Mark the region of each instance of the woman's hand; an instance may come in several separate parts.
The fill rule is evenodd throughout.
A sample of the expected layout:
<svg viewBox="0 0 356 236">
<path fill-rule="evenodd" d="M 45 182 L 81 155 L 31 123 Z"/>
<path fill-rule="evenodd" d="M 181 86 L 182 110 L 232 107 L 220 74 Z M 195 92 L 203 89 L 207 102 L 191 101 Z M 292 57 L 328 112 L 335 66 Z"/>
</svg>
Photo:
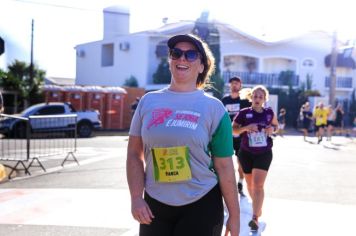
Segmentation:
<svg viewBox="0 0 356 236">
<path fill-rule="evenodd" d="M 246 131 L 249 132 L 258 132 L 259 130 L 258 129 L 258 125 L 256 123 L 252 123 L 246 126 L 245 127 Z"/>
<path fill-rule="evenodd" d="M 229 215 L 227 222 L 226 221 L 226 226 L 224 234 L 224 236 L 239 236 L 240 228 L 240 226 L 239 217 L 230 217 Z"/>
<path fill-rule="evenodd" d="M 274 132 L 275 130 L 274 126 L 267 126 L 264 130 L 267 136 L 271 136 Z"/>
<path fill-rule="evenodd" d="M 141 224 L 149 224 L 153 221 L 152 220 L 154 217 L 148 205 L 144 199 L 140 198 L 135 198 L 137 199 L 132 199 L 131 204 L 131 208 L 132 214 L 135 220 L 136 220 Z"/>
</svg>

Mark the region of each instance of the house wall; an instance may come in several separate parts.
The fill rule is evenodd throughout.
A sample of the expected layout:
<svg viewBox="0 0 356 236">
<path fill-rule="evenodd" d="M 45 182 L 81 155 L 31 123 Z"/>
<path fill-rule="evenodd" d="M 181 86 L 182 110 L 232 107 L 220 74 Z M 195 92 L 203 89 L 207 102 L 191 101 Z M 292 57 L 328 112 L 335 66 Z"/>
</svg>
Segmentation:
<svg viewBox="0 0 356 236">
<path fill-rule="evenodd" d="M 106 40 L 80 45 L 76 47 L 77 52 L 76 83 L 78 85 L 91 85 L 114 86 L 122 86 L 126 79 L 133 75 L 138 81 L 140 87 L 144 87 L 147 82 L 147 77 L 149 74 L 149 62 L 150 50 L 148 38 L 143 35 L 129 35 L 120 37 L 110 40 Z M 113 66 L 109 66 L 103 67 L 101 61 L 101 49 L 103 44 L 109 44 L 114 43 L 114 59 Z M 129 43 L 129 50 L 120 50 L 120 43 Z M 84 52 L 84 56 L 81 58 L 81 52 Z"/>
<path fill-rule="evenodd" d="M 325 86 L 325 77 L 330 75 L 330 68 L 325 67 L 324 60 L 325 56 L 331 52 L 332 41 L 332 37 L 322 32 L 315 32 L 304 35 L 301 37 L 290 39 L 276 43 L 264 43 L 253 40 L 247 37 L 239 36 L 226 31 L 220 31 L 221 42 L 221 53 L 222 57 L 232 55 L 240 55 L 254 57 L 258 58 L 259 61 L 258 72 L 265 73 L 278 73 L 282 68 L 293 69 L 298 76 L 301 82 L 305 82 L 308 74 L 312 77 L 312 89 L 319 90 L 322 96 L 327 96 L 329 91 Z M 355 70 L 341 68 L 337 68 L 337 76 L 355 76 Z M 336 92 L 336 96 L 348 96 L 349 92 L 338 88 Z M 303 65 L 303 62 L 308 59 L 313 62 L 313 66 Z M 224 68 L 223 61 L 222 59 L 220 67 Z"/>
</svg>

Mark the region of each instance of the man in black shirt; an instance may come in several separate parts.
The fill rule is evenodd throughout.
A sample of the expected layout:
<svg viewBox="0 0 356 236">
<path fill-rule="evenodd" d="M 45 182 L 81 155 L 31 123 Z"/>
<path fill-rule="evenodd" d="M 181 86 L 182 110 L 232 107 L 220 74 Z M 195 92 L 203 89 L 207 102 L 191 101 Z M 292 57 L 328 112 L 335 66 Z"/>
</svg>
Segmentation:
<svg viewBox="0 0 356 236">
<path fill-rule="evenodd" d="M 131 108 L 132 116 L 134 114 L 140 100 L 140 97 L 136 97 L 135 101 L 131 104 Z"/>
<path fill-rule="evenodd" d="M 0 90 L 0 115 L 4 110 L 4 103 L 3 98 Z"/>
<path fill-rule="evenodd" d="M 229 79 L 230 87 L 230 94 L 225 96 L 222 98 L 222 102 L 227 110 L 229 114 L 231 120 L 232 122 L 234 118 L 238 112 L 242 109 L 246 107 L 250 107 L 251 103 L 246 99 L 241 99 L 240 96 L 240 91 L 242 87 L 242 82 L 240 78 L 238 77 L 233 77 Z M 239 175 L 238 186 L 238 191 L 241 196 L 244 197 L 245 195 L 243 192 L 243 181 L 244 177 L 242 169 L 240 165 L 241 164 L 238 164 L 238 171 Z M 241 138 L 238 136 L 234 135 L 233 140 L 233 144 L 236 157 L 238 154 L 238 152 L 240 148 Z M 237 157 L 237 162 L 239 163 L 238 158 Z"/>
</svg>

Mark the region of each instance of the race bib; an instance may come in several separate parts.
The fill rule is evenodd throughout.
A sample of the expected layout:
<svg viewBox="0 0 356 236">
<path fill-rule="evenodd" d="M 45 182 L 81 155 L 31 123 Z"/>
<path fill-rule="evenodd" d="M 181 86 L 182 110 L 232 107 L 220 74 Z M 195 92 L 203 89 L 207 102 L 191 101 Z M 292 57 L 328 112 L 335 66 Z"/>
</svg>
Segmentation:
<svg viewBox="0 0 356 236">
<path fill-rule="evenodd" d="M 226 107 L 229 112 L 234 113 L 238 113 L 236 112 L 240 111 L 240 104 L 238 103 L 236 104 L 227 104 Z"/>
<path fill-rule="evenodd" d="M 267 136 L 265 132 L 253 132 L 248 134 L 249 146 L 252 147 L 266 147 L 267 145 Z"/>
<path fill-rule="evenodd" d="M 189 160 L 190 159 L 189 155 L 189 151 L 187 146 L 176 146 L 178 147 L 156 148 L 152 148 L 153 161 L 154 175 L 155 181 L 160 182 L 175 182 L 186 181 L 191 179 L 191 172 Z"/>
</svg>

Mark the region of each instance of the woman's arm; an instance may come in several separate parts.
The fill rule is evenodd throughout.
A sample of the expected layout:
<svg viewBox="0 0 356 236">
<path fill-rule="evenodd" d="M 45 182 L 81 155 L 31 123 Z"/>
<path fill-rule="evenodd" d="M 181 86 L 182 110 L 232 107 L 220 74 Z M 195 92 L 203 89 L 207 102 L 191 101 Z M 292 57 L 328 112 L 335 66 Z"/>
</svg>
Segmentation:
<svg viewBox="0 0 356 236">
<path fill-rule="evenodd" d="M 232 126 L 233 130 L 233 134 L 235 135 L 239 135 L 245 132 L 256 132 L 258 131 L 258 127 L 257 124 L 253 123 L 246 126 L 243 126 L 235 122 L 234 121 Z"/>
<path fill-rule="evenodd" d="M 268 136 L 272 135 L 273 133 L 278 131 L 278 121 L 276 117 L 276 115 L 274 115 L 271 122 L 271 125 L 266 128 L 265 131 Z"/>
<path fill-rule="evenodd" d="M 144 188 L 144 161 L 143 144 L 141 136 L 129 136 L 129 140 L 128 145 L 126 166 L 127 178 L 131 196 L 131 211 L 133 216 L 136 220 L 142 224 L 150 224 L 154 216 L 153 215 L 149 207 L 143 198 Z"/>
<path fill-rule="evenodd" d="M 220 188 L 227 208 L 229 213 L 228 219 L 226 223 L 226 231 L 224 235 L 228 235 L 229 232 L 231 236 L 238 236 L 240 231 L 240 210 L 237 191 L 236 184 L 235 173 L 233 165 L 232 157 L 214 157 L 213 159 L 214 163 L 214 167 L 218 175 Z"/>
</svg>

